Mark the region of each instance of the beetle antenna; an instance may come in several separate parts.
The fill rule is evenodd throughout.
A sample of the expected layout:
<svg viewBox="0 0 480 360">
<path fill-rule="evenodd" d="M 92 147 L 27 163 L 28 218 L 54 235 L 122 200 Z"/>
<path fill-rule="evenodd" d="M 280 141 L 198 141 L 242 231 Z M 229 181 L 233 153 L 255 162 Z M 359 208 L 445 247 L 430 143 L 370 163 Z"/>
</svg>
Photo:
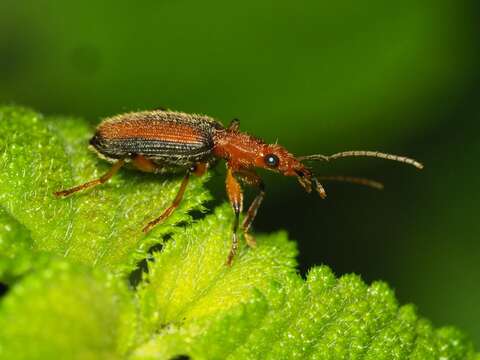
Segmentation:
<svg viewBox="0 0 480 360">
<path fill-rule="evenodd" d="M 348 157 L 372 157 L 395 161 L 408 164 L 413 166 L 419 169 L 423 169 L 423 164 L 413 159 L 407 157 L 374 151 L 346 151 L 327 156 L 319 154 L 298 157 L 298 160 L 302 161 L 307 160 L 315 160 L 328 161 Z"/>
<path fill-rule="evenodd" d="M 382 190 L 385 188 L 384 187 L 383 183 L 373 180 L 365 178 L 358 177 L 344 176 L 322 176 L 318 177 L 319 180 L 330 181 L 335 181 L 351 183 L 370 187 L 378 190 Z"/>
</svg>

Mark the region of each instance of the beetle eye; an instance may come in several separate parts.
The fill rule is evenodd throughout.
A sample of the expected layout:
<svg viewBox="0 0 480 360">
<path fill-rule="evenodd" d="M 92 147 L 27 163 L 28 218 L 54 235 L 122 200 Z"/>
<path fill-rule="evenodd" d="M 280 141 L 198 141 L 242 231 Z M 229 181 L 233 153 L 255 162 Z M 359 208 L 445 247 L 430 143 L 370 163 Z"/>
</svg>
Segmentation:
<svg viewBox="0 0 480 360">
<path fill-rule="evenodd" d="M 265 163 L 270 167 L 274 168 L 278 166 L 279 164 L 279 158 L 274 154 L 267 154 L 264 159 L 265 159 Z"/>
</svg>

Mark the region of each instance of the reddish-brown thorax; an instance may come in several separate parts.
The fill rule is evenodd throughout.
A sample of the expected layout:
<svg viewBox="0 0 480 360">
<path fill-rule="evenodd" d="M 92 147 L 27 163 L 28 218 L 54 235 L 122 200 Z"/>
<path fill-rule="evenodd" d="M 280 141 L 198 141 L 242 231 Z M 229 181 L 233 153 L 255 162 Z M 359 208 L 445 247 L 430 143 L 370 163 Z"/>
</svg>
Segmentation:
<svg viewBox="0 0 480 360">
<path fill-rule="evenodd" d="M 253 167 L 263 168 L 279 172 L 284 175 L 289 176 L 298 176 L 298 172 L 306 171 L 304 165 L 283 147 L 277 144 L 267 144 L 262 140 L 245 133 L 234 130 L 225 129 L 217 132 L 214 137 L 214 147 L 213 152 L 214 156 L 225 159 L 230 167 L 234 169 L 249 168 L 255 168 Z M 274 155 L 278 157 L 279 163 L 277 167 L 272 167 L 267 164 L 265 158 L 269 155 Z"/>
</svg>

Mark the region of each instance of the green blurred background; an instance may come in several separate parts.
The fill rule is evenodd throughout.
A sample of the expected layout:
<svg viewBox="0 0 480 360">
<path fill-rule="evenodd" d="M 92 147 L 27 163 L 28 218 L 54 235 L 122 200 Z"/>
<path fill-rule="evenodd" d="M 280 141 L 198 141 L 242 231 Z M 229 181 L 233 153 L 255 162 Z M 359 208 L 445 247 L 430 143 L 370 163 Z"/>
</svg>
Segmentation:
<svg viewBox="0 0 480 360">
<path fill-rule="evenodd" d="M 479 1 L 437 0 L 390 2 L 329 1 L 245 0 L 239 2 L 178 0 L 108 1 L 0 0 L 0 103 L 27 105 L 45 113 L 82 116 L 95 125 L 102 117 L 127 111 L 163 107 L 212 115 L 227 123 L 231 118 L 240 117 L 242 129 L 273 142 L 278 140 L 295 154 L 328 153 L 354 149 L 371 149 L 413 156 L 427 164 L 423 173 L 399 164 L 373 159 L 350 159 L 316 166 L 318 173 L 368 176 L 385 182 L 386 190 L 381 192 L 345 184 L 325 184 L 329 197 L 324 201 L 304 193 L 294 180 L 265 173 L 268 195 L 255 224 L 257 231 L 274 231 L 284 227 L 299 244 L 302 272 L 315 264 L 326 263 L 338 274 L 356 272 L 368 281 L 384 279 L 394 288 L 401 302 L 412 302 L 437 325 L 451 324 L 465 329 L 480 347 L 480 236 L 479 203 L 480 110 L 478 85 L 480 78 Z M 225 199 L 221 166 L 210 185 L 218 201 Z"/>
</svg>

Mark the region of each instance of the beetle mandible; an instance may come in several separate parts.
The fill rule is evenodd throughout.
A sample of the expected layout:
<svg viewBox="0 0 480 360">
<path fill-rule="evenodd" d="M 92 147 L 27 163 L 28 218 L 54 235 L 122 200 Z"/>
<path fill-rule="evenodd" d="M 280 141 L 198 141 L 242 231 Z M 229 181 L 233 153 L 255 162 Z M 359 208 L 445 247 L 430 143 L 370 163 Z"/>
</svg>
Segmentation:
<svg viewBox="0 0 480 360">
<path fill-rule="evenodd" d="M 382 184 L 366 179 L 351 177 L 317 177 L 303 162 L 314 160 L 326 161 L 346 157 L 374 157 L 402 162 L 422 169 L 423 165 L 410 158 L 373 151 L 346 151 L 328 156 L 322 155 L 315 155 L 296 157 L 279 144 L 268 144 L 260 139 L 239 130 L 239 121 L 235 118 L 226 128 L 219 122 L 208 116 L 165 110 L 155 110 L 122 114 L 102 120 L 90 142 L 91 148 L 102 158 L 114 164 L 110 170 L 99 178 L 69 189 L 53 193 L 60 198 L 105 183 L 123 166 L 128 163 L 140 171 L 158 173 L 185 173 L 177 194 L 170 206 L 157 218 L 149 222 L 143 229 L 145 233 L 149 232 L 153 227 L 167 219 L 179 205 L 185 192 L 191 174 L 201 176 L 220 159 L 225 160 L 227 168 L 226 181 L 226 191 L 234 213 L 234 218 L 231 247 L 226 262 L 230 266 L 238 248 L 238 239 L 237 235 L 243 204 L 242 184 L 256 188 L 258 193 L 249 207 L 241 225 L 247 244 L 252 247 L 256 245 L 254 237 L 250 233 L 250 228 L 265 195 L 265 185 L 254 168 L 263 168 L 288 176 L 294 176 L 308 193 L 314 190 L 324 199 L 327 195 L 319 180 L 341 180 L 381 188 Z"/>
</svg>

